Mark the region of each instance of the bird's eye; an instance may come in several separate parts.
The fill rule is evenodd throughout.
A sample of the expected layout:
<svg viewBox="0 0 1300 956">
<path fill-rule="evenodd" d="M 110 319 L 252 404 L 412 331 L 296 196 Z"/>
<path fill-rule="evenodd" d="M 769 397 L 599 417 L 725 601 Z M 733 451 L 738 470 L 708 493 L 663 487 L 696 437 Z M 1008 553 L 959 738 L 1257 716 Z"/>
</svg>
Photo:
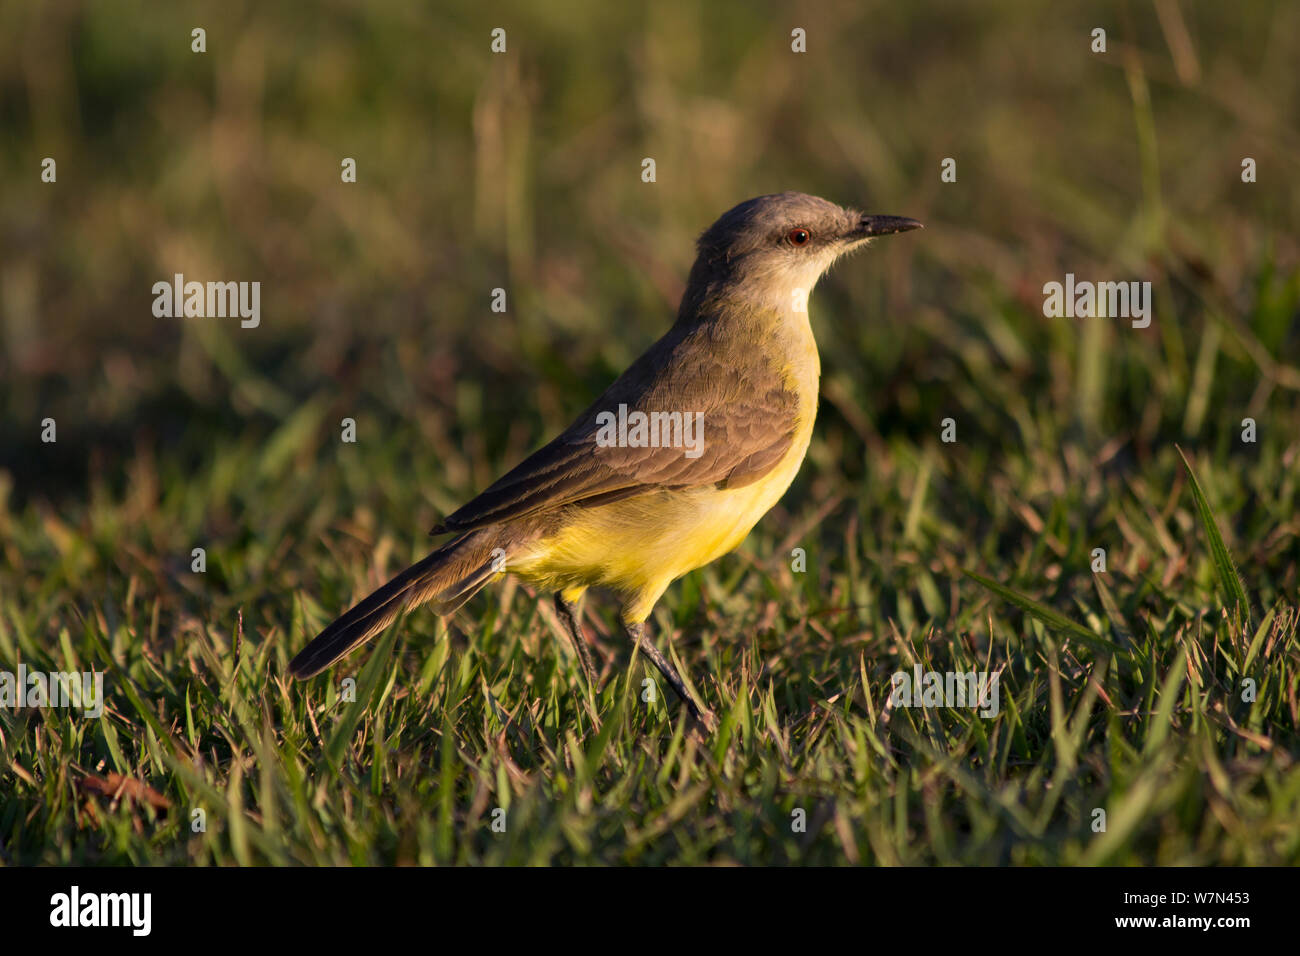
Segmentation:
<svg viewBox="0 0 1300 956">
<path fill-rule="evenodd" d="M 792 245 L 801 246 L 809 242 L 811 238 L 811 234 L 808 230 L 801 228 L 795 228 L 788 233 L 787 239 Z"/>
</svg>

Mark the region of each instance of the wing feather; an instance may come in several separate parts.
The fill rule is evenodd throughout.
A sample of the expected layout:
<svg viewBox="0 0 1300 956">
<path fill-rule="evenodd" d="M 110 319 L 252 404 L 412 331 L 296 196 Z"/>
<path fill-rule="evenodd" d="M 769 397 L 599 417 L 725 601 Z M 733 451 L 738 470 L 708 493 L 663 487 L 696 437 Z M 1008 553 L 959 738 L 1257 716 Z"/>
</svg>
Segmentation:
<svg viewBox="0 0 1300 956">
<path fill-rule="evenodd" d="M 759 479 L 780 461 L 791 444 L 798 421 L 798 396 L 755 347 L 740 355 L 710 340 L 708 327 L 675 327 L 637 361 L 564 432 L 443 521 L 432 533 L 461 532 L 559 506 L 593 506 L 656 490 L 708 486 L 741 487 Z M 703 413 L 703 448 L 698 457 L 688 457 L 683 447 L 640 447 L 597 444 L 598 414 L 607 411 L 617 415 L 620 404 L 630 411 Z"/>
</svg>

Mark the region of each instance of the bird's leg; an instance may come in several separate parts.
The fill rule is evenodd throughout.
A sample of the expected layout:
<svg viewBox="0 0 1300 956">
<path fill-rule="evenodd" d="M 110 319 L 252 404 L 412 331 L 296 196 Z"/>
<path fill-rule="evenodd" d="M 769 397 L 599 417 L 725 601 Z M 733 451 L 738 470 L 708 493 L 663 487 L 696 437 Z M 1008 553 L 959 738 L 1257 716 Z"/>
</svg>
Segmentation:
<svg viewBox="0 0 1300 956">
<path fill-rule="evenodd" d="M 596 673 L 586 641 L 582 637 L 578 604 L 565 599 L 563 592 L 555 594 L 555 610 L 563 628 L 569 637 L 580 660 L 581 666 L 590 688 L 594 693 L 596 684 Z"/>
<path fill-rule="evenodd" d="M 667 658 L 645 635 L 646 627 L 645 622 L 631 622 L 623 621 L 623 627 L 628 637 L 656 667 L 676 694 L 683 702 L 694 719 L 701 723 L 711 732 L 715 729 L 716 722 L 711 711 L 698 702 L 688 689 L 674 666 Z"/>
</svg>

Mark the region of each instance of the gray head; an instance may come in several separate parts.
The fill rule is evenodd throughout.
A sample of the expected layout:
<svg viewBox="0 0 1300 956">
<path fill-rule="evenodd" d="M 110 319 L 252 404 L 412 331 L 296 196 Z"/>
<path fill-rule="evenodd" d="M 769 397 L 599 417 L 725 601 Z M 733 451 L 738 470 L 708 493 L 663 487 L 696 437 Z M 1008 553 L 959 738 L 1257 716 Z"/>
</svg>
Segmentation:
<svg viewBox="0 0 1300 956">
<path fill-rule="evenodd" d="M 691 285 L 698 286 L 725 282 L 745 287 L 748 292 L 765 297 L 769 293 L 785 296 L 791 286 L 810 290 L 822 273 L 840 256 L 880 236 L 921 228 L 921 222 L 901 217 L 862 214 L 814 196 L 796 192 L 786 192 L 749 199 L 726 212 L 698 240 L 698 258 L 691 276 Z"/>
</svg>

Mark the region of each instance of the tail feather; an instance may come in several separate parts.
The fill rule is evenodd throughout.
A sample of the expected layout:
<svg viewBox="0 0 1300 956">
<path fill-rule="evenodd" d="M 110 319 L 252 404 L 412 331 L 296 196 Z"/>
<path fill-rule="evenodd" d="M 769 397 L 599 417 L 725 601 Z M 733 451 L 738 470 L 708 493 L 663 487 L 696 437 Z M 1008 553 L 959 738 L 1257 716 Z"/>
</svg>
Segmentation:
<svg viewBox="0 0 1300 956">
<path fill-rule="evenodd" d="M 468 601 L 494 577 L 501 573 L 497 569 L 497 560 L 493 558 L 483 563 L 475 572 L 450 588 L 444 589 L 434 599 L 433 608 L 438 615 L 445 616 L 452 614 Z"/>
<path fill-rule="evenodd" d="M 467 601 L 492 578 L 494 562 L 487 553 L 491 548 L 480 530 L 453 541 L 404 570 L 326 627 L 290 662 L 289 671 L 296 679 L 306 679 L 316 675 L 388 627 L 404 609 L 412 609 L 432 600 L 438 614 L 449 614 Z"/>
</svg>

